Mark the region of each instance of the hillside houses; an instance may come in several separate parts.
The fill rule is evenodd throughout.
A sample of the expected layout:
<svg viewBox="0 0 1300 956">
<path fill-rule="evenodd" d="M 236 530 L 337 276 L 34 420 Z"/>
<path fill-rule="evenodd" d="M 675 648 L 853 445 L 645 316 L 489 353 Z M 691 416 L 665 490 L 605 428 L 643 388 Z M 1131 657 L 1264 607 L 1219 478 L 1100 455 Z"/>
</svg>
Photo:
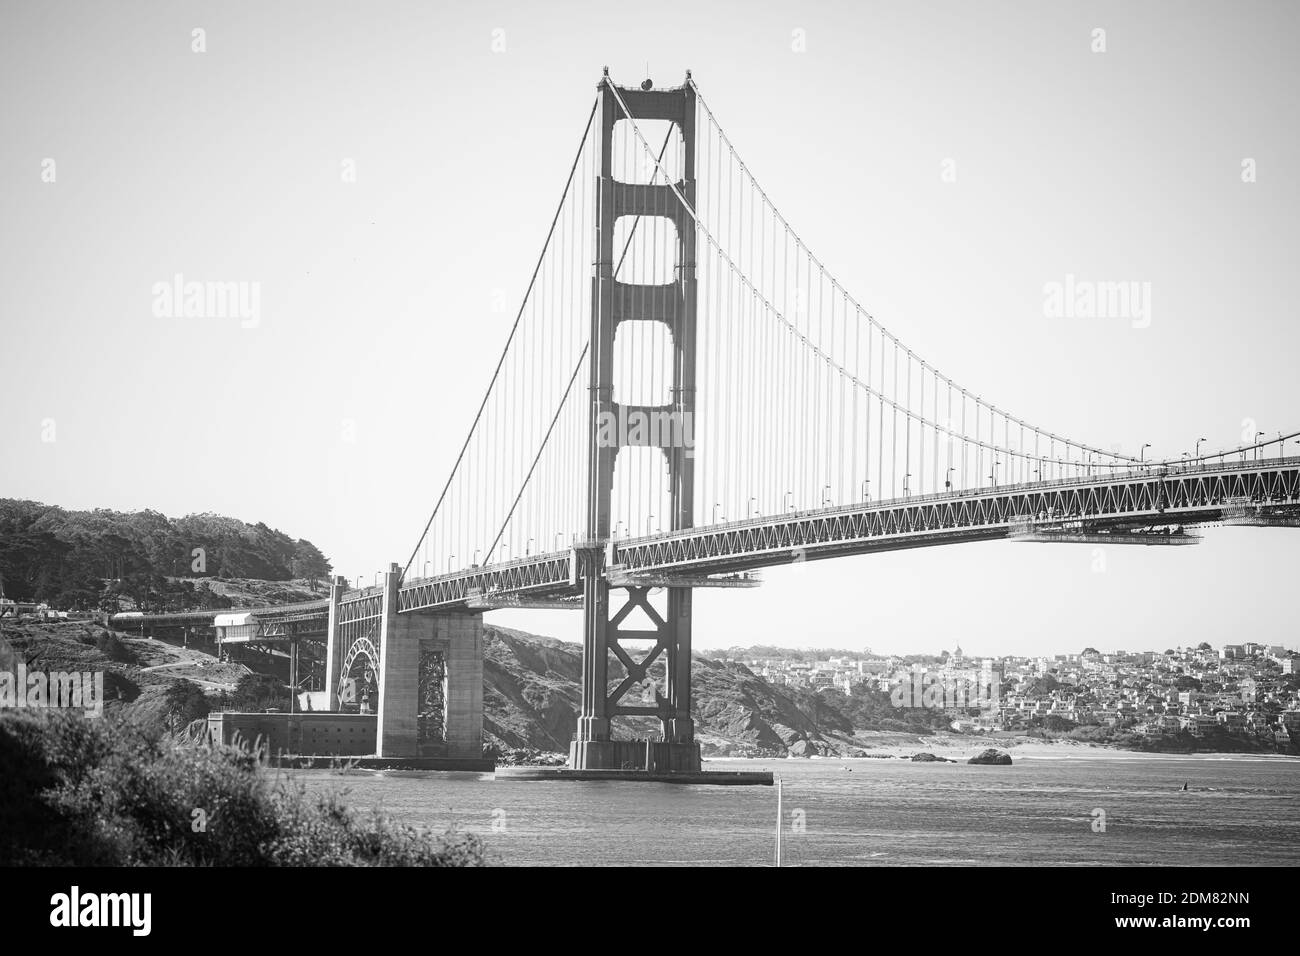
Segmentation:
<svg viewBox="0 0 1300 956">
<path fill-rule="evenodd" d="M 1209 644 L 1158 651 L 1099 651 L 1091 647 L 1078 654 L 1028 657 L 969 658 L 959 648 L 938 658 L 921 656 L 839 655 L 820 660 L 761 659 L 744 662 L 758 675 L 772 683 L 851 695 L 858 686 L 892 693 L 912 706 L 914 697 L 896 692 L 933 684 L 994 688 L 997 699 L 978 701 L 979 707 L 949 707 L 957 731 L 1046 729 L 1059 731 L 1092 726 L 1148 736 L 1188 733 L 1197 736 L 1217 733 L 1252 734 L 1284 744 L 1300 731 L 1299 655 L 1279 645 L 1250 642 L 1213 648 Z"/>
</svg>

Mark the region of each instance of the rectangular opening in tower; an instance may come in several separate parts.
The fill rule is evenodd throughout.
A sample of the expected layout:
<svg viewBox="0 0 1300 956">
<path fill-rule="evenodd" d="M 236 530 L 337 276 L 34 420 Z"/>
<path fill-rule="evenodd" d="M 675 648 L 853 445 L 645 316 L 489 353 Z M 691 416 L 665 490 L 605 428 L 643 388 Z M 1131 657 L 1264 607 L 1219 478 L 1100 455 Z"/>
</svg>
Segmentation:
<svg viewBox="0 0 1300 956">
<path fill-rule="evenodd" d="M 615 180 L 625 183 L 642 184 L 673 182 L 680 180 L 684 166 L 681 130 L 676 123 L 666 120 L 637 119 L 636 126 L 642 136 L 638 139 L 631 122 L 624 117 L 616 122 L 612 132 L 611 155 L 611 168 Z M 659 158 L 659 167 L 654 163 Z"/>
<path fill-rule="evenodd" d="M 661 299 L 670 293 L 662 288 L 676 282 L 680 253 L 676 226 L 668 214 L 680 204 L 672 194 L 660 193 L 649 204 L 656 215 L 621 215 L 615 221 L 613 233 L 614 279 L 626 285 L 657 287 L 662 291 L 649 290 L 642 296 L 634 295 L 633 304 L 641 307 L 644 317 L 664 314 L 665 304 Z"/>
</svg>

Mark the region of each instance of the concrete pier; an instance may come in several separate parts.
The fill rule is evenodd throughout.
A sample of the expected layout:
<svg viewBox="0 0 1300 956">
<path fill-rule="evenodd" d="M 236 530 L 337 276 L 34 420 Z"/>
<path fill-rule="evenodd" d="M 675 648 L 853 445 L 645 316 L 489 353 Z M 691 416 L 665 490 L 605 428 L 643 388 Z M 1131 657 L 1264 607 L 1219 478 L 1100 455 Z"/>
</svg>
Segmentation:
<svg viewBox="0 0 1300 956">
<path fill-rule="evenodd" d="M 399 614 L 397 610 L 398 588 L 400 572 L 394 563 L 384 575 L 383 614 L 380 626 L 378 678 L 379 682 L 378 727 L 376 755 L 382 757 L 413 757 L 418 755 L 417 726 L 420 642 L 425 631 L 435 627 L 432 619 Z"/>
<path fill-rule="evenodd" d="M 374 755 L 385 759 L 450 758 L 472 760 L 482 759 L 483 687 L 483 613 L 470 611 L 437 611 L 402 613 L 398 612 L 399 568 L 393 563 L 385 574 L 373 644 L 378 661 L 370 661 L 379 679 Z M 441 652 L 446 665 L 444 743 L 422 754 L 418 736 L 420 662 L 422 653 Z M 331 586 L 327 640 L 326 697 L 331 711 L 342 709 L 337 694 L 347 676 L 341 666 L 348 657 L 341 606 L 345 588 L 340 577 Z M 352 641 L 361 643 L 354 630 Z"/>
<path fill-rule="evenodd" d="M 482 614 L 457 613 L 437 616 L 435 644 L 443 648 L 447 677 L 445 738 L 448 756 L 477 757 L 482 755 L 483 698 L 483 629 Z"/>
<path fill-rule="evenodd" d="M 769 786 L 774 784 L 772 771 L 694 771 L 650 772 L 627 770 L 601 770 L 543 767 L 510 767 L 495 769 L 495 779 L 499 781 L 569 781 L 580 782 L 603 781 L 719 786 Z"/>
<path fill-rule="evenodd" d="M 575 739 L 570 746 L 570 767 L 576 769 L 607 771 L 636 771 L 640 773 L 700 773 L 702 764 L 699 743 L 693 742 L 638 740 L 593 740 Z"/>
</svg>

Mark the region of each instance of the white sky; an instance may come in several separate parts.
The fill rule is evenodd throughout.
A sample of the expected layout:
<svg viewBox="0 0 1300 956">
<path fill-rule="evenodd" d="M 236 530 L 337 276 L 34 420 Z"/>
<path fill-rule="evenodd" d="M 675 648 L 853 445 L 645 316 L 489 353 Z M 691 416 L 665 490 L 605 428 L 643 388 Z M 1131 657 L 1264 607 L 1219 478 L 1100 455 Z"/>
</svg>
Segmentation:
<svg viewBox="0 0 1300 956">
<path fill-rule="evenodd" d="M 956 3 L 352 4 L 326 3 L 6 3 L 0 18 L 0 494 L 70 507 L 222 512 L 313 540 L 349 577 L 406 559 L 457 450 L 512 317 L 490 309 L 494 289 L 519 301 L 604 64 L 629 86 L 650 72 L 663 85 L 676 85 L 687 67 L 767 192 L 846 287 L 915 350 L 998 405 L 1081 441 L 1175 457 L 1204 435 L 1212 448 L 1237 444 L 1248 419 L 1268 433 L 1299 427 L 1293 275 L 1300 248 L 1297 9 L 1285 3 Z M 1099 573 L 1090 547 L 983 544 L 847 559 L 772 571 L 760 590 L 698 593 L 696 646 L 769 643 L 923 653 L 960 643 L 967 654 L 1076 652 L 1084 646 L 1142 648 L 1258 637 L 1296 647 L 1300 609 L 1289 606 L 1300 532 L 1220 528 L 1194 549 L 1109 549 Z M 178 272 L 195 279 L 260 282 L 262 323 L 155 318 L 150 288 Z M 1043 318 L 1043 284 L 1066 276 L 1152 283 L 1151 327 L 1114 320 Z M 578 614 L 497 614 L 499 622 L 576 640 Z M 207 53 L 191 53 L 192 28 L 206 29 Z M 1093 28 L 1106 29 L 1107 53 L 1091 53 Z M 1257 161 L 1258 182 L 1240 181 L 1245 157 Z M 341 183 L 342 160 L 356 160 L 357 182 Z M 355 420 L 356 443 L 341 440 L 341 420 Z M 44 159 L 56 160 L 56 182 L 41 182 Z M 947 158 L 956 161 L 957 183 L 939 179 Z M 806 53 L 792 51 L 793 30 L 805 30 Z M 504 30 L 505 52 L 492 53 L 493 29 Z"/>
</svg>

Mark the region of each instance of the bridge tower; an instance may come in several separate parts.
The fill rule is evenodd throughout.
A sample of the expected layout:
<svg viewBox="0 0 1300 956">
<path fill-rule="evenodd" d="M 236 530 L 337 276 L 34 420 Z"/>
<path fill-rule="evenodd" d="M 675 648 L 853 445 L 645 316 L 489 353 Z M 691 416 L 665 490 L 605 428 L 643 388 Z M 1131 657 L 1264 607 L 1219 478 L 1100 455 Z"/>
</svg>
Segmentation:
<svg viewBox="0 0 1300 956">
<path fill-rule="evenodd" d="M 638 443 L 660 448 L 668 463 L 671 530 L 693 527 L 694 462 L 697 292 L 695 224 L 669 185 L 621 183 L 613 177 L 612 152 L 615 125 L 625 117 L 619 99 L 633 119 L 667 121 L 677 125 L 683 160 L 677 190 L 692 207 L 695 202 L 695 92 L 691 85 L 665 90 L 617 88 L 617 97 L 607 70 L 599 89 L 598 119 L 600 140 L 589 371 L 590 407 L 586 541 L 577 554 L 584 587 L 584 639 L 582 708 L 569 759 L 574 769 L 620 769 L 630 765 L 668 771 L 699 771 L 700 755 L 690 714 L 692 592 L 689 587 L 667 587 L 666 615 L 660 615 L 649 601 L 649 587 L 609 585 L 611 506 L 615 465 L 621 448 Z M 619 324 L 631 321 L 654 321 L 666 325 L 672 351 L 672 384 L 668 406 L 620 406 L 614 399 L 614 345 Z M 618 281 L 614 226 L 621 217 L 668 218 L 676 232 L 676 261 L 673 279 L 665 285 L 639 285 Z M 610 718 L 635 715 L 659 718 L 662 738 L 658 741 L 613 740 Z M 665 693 L 656 692 L 654 705 L 623 704 L 626 693 L 646 679 L 647 671 L 662 655 L 666 668 Z M 673 422 L 673 428 L 644 431 L 610 426 L 638 413 Z M 620 626 L 640 606 L 654 628 L 628 631 Z M 627 677 L 611 690 L 608 669 L 611 654 L 624 666 Z M 654 641 L 652 649 L 639 659 L 623 640 Z"/>
</svg>

